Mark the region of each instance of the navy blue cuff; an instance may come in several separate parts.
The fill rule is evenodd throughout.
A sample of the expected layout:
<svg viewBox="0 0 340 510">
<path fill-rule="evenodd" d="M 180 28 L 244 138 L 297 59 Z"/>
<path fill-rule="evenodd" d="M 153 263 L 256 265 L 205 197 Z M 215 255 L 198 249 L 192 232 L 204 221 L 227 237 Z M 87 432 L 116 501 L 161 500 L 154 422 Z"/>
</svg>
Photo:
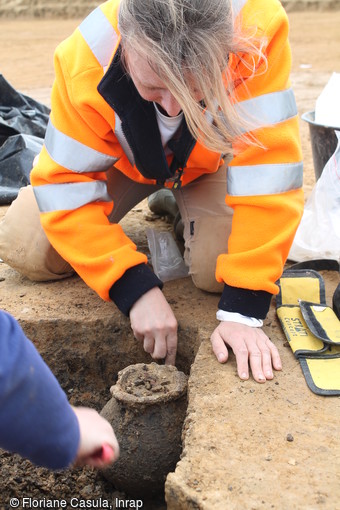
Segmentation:
<svg viewBox="0 0 340 510">
<path fill-rule="evenodd" d="M 163 287 L 163 283 L 153 272 L 147 264 L 140 264 L 127 270 L 123 275 L 111 288 L 109 292 L 110 299 L 114 302 L 121 312 L 128 316 L 131 308 L 136 301 L 145 293 L 155 287 L 159 287 L 161 289 Z"/>
<path fill-rule="evenodd" d="M 249 317 L 253 317 L 257 319 L 265 319 L 269 309 L 272 296 L 269 292 L 259 290 L 257 291 L 229 286 L 226 283 L 220 300 L 218 305 L 219 309 L 231 312 L 235 312 Z"/>
</svg>

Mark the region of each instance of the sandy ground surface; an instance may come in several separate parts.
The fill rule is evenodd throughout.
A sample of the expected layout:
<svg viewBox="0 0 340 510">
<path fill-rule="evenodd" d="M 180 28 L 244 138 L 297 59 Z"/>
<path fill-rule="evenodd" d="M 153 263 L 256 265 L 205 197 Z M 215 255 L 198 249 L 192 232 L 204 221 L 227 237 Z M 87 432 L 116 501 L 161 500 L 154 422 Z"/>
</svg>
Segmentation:
<svg viewBox="0 0 340 510">
<path fill-rule="evenodd" d="M 285 339 L 275 323 L 273 309 L 267 325 L 268 331 L 279 344 L 287 370 L 276 386 L 268 385 L 266 391 L 258 390 L 258 386 L 241 386 L 233 375 L 228 383 L 233 384 L 228 399 L 235 398 L 239 403 L 231 414 L 231 425 L 228 429 L 228 442 L 237 445 L 240 439 L 237 426 L 239 417 L 246 422 L 249 434 L 254 436 L 249 451 L 255 463 L 257 449 L 262 441 L 262 432 L 276 429 L 278 416 L 282 427 L 293 416 L 297 406 L 302 406 L 305 424 L 310 425 L 306 438 L 314 426 L 313 415 L 316 411 L 332 420 L 328 443 L 332 443 L 336 433 L 335 423 L 340 419 L 339 398 L 321 403 L 305 388 L 305 383 L 289 349 L 282 348 Z M 47 104 L 53 77 L 53 52 L 58 42 L 68 35 L 80 20 L 0 20 L 0 71 L 15 88 Z M 292 83 L 294 87 L 300 114 L 314 109 L 316 99 L 333 71 L 340 71 L 340 11 L 326 12 L 290 12 L 293 59 Z M 0 277 L 2 288 L 1 305 L 19 318 L 27 332 L 35 336 L 36 331 L 26 318 L 30 316 L 35 325 L 47 315 L 55 314 L 56 329 L 64 320 L 67 328 L 67 316 L 77 310 L 79 319 L 86 321 L 89 307 L 103 320 L 108 315 L 108 305 L 98 302 L 98 298 L 77 279 L 55 284 L 35 285 L 22 278 L 2 263 Z M 0 477 L 0 509 L 7 509 L 10 497 L 78 497 L 109 498 L 113 505 L 117 496 L 98 474 L 86 469 L 56 474 L 33 468 L 30 463 L 2 453 Z M 287 506 L 282 504 L 282 496 L 274 487 L 277 482 L 272 476 L 273 488 L 267 490 L 273 495 L 263 494 L 260 474 L 250 497 L 246 490 L 237 497 L 237 489 L 233 493 L 235 500 L 230 507 L 237 509 L 264 508 L 291 509 L 295 508 L 336 510 L 340 508 L 340 493 L 338 484 L 329 489 L 327 481 L 336 479 L 332 475 L 339 474 L 339 448 L 329 474 L 319 474 L 316 465 L 313 478 L 315 497 L 308 500 L 308 489 L 304 488 L 306 501 L 314 501 L 303 506 L 297 483 L 289 488 L 291 478 L 286 466 L 282 466 L 282 481 L 289 494 Z M 165 286 L 166 295 L 179 316 L 180 324 L 190 325 L 189 334 L 195 336 L 195 325 L 192 319 L 201 315 L 203 310 L 213 310 L 217 302 L 216 296 L 204 296 L 195 290 L 187 279 L 179 284 L 171 283 Z M 101 390 L 85 379 L 86 392 L 72 388 L 65 374 L 56 364 L 56 359 L 45 346 L 40 329 L 40 338 L 36 336 L 37 344 L 62 382 L 74 404 L 85 403 L 100 409 L 104 404 L 108 385 L 103 383 Z M 212 376 L 207 371 L 212 354 L 205 343 L 198 359 L 202 373 L 198 377 L 198 368 L 194 369 L 192 386 L 198 391 L 198 400 L 209 396 L 212 413 L 223 403 L 217 398 L 213 400 L 214 384 Z M 124 221 L 126 229 L 142 247 L 146 248 L 144 228 L 149 225 L 145 220 L 146 204 L 142 203 L 131 212 Z M 301 120 L 301 135 L 305 166 L 304 187 L 307 197 L 315 183 L 310 140 L 308 126 Z M 289 459 L 299 464 L 297 475 L 303 476 L 303 458 L 309 467 L 313 464 L 313 443 L 306 441 L 304 456 L 299 454 L 297 442 Z M 271 414 L 271 407 L 284 400 L 277 393 L 283 386 L 287 389 L 283 393 L 286 402 L 288 389 L 301 391 L 290 404 L 289 417 L 283 412 Z M 240 475 L 244 467 L 238 463 L 238 458 L 249 445 L 241 444 L 239 451 L 229 450 L 233 473 L 229 479 L 234 481 L 234 490 L 244 477 Z M 249 411 L 247 404 L 263 410 L 265 427 L 260 433 L 254 433 L 254 427 L 247 420 Z M 192 483 L 195 494 L 199 480 L 197 472 L 205 454 L 198 449 L 192 457 Z M 205 465 L 212 470 L 207 479 L 214 488 L 214 468 L 220 477 L 222 467 L 213 464 L 217 462 L 214 456 L 213 463 Z M 338 274 L 325 274 L 330 299 L 331 293 L 338 280 Z M 268 457 L 260 468 L 270 470 L 271 451 L 268 447 Z M 323 480 L 325 487 L 323 492 L 317 484 L 318 475 Z M 58 293 L 68 296 L 69 301 L 57 301 Z M 219 367 L 216 376 L 226 377 L 225 370 Z M 204 503 L 204 497 L 198 508 L 215 508 Z M 204 435 L 203 427 L 195 436 L 195 441 Z M 183 480 L 188 476 L 184 462 L 182 466 Z M 72 368 L 78 367 L 81 362 L 77 357 Z M 256 401 L 248 401 L 255 391 Z M 203 486 L 203 492 L 209 493 L 209 486 Z M 158 220 L 154 225 L 161 227 L 165 225 Z M 98 352 L 93 351 L 93 360 L 98 358 Z M 300 503 L 294 507 L 294 495 Z M 216 431 L 224 433 L 215 422 Z M 101 368 L 105 362 L 100 358 Z M 196 428 L 195 417 L 191 417 Z M 295 467 L 290 463 L 288 470 Z M 7 208 L 1 208 L 2 215 Z M 193 440 L 189 437 L 187 445 Z M 116 322 L 122 321 L 115 316 Z M 242 394 L 242 400 L 236 397 Z"/>
</svg>

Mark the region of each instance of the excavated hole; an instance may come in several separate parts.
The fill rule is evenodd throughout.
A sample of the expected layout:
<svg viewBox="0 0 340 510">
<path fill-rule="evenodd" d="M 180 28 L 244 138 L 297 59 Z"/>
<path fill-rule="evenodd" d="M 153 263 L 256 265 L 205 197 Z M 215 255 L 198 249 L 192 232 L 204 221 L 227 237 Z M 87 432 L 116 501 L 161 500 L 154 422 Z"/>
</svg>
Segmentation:
<svg viewBox="0 0 340 510">
<path fill-rule="evenodd" d="M 140 343 L 133 338 L 129 321 L 123 317 L 118 325 L 116 319 L 99 320 L 95 323 L 91 322 L 86 323 L 82 322 L 63 323 L 63 321 L 43 321 L 33 324 L 29 322 L 20 322 L 28 337 L 33 339 L 42 356 L 50 367 L 65 391 L 72 405 L 79 406 L 89 406 L 100 412 L 111 399 L 110 387 L 117 382 L 118 372 L 131 365 L 141 363 L 149 365 L 152 361 L 149 355 L 144 352 Z M 176 365 L 178 370 L 188 375 L 200 343 L 198 329 L 179 326 L 179 341 Z M 119 497 L 124 501 L 130 498 L 143 500 L 143 509 L 158 510 L 166 508 L 163 488 L 160 493 L 147 495 L 144 491 L 140 498 L 137 493 L 129 494 L 128 487 L 123 493 L 120 488 Z M 81 483 L 89 493 L 91 499 L 91 484 L 95 482 L 98 494 L 98 480 L 105 485 L 105 493 L 115 492 L 116 488 L 106 480 L 102 473 L 97 473 L 94 482 L 92 478 L 87 479 L 82 472 Z M 16 490 L 16 497 L 21 498 Z M 139 455 L 135 455 L 136 463 Z M 22 498 L 28 495 L 22 494 Z M 83 493 L 82 487 L 79 492 Z"/>
</svg>

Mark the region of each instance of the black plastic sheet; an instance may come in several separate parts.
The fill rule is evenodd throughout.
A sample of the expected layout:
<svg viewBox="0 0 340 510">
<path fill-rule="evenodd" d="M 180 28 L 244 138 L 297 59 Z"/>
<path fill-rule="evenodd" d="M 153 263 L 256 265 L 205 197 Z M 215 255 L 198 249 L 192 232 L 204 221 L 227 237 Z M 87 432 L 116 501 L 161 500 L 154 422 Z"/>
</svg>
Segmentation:
<svg viewBox="0 0 340 510">
<path fill-rule="evenodd" d="M 30 183 L 29 177 L 34 157 L 40 152 L 43 142 L 49 117 L 50 109 L 46 106 L 27 96 L 17 91 L 8 83 L 4 77 L 0 74 L 0 204 L 7 204 L 12 202 L 16 197 L 20 188 Z"/>
</svg>

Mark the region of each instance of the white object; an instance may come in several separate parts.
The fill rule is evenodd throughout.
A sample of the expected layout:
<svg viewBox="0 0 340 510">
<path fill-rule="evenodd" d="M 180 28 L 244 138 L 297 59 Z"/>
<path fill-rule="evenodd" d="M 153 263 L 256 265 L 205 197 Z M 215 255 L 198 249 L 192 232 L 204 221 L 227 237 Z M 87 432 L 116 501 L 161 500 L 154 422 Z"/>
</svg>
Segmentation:
<svg viewBox="0 0 340 510">
<path fill-rule="evenodd" d="M 340 73 L 336 73 L 334 72 L 316 102 L 315 111 L 315 122 L 320 125 L 329 127 L 340 128 Z"/>
<path fill-rule="evenodd" d="M 173 136 L 179 127 L 182 121 L 184 115 L 182 111 L 175 117 L 170 117 L 162 114 L 158 108 L 156 103 L 154 103 L 155 111 L 162 142 L 163 147 L 167 150 L 167 143 Z"/>
<path fill-rule="evenodd" d="M 293 242 L 288 258 L 294 261 L 301 261 L 324 258 L 329 259 L 340 260 L 340 131 L 335 131 L 338 141 L 336 150 L 326 164 L 321 175 L 313 189 L 311 194 L 306 203 L 302 219 Z"/>
<path fill-rule="evenodd" d="M 234 322 L 244 324 L 251 327 L 261 327 L 263 326 L 263 322 L 261 319 L 257 319 L 252 317 L 245 316 L 239 313 L 235 312 L 230 312 L 219 309 L 216 314 L 216 316 L 217 320 L 229 322 Z"/>
<path fill-rule="evenodd" d="M 151 256 L 151 261 L 155 274 L 164 282 L 188 276 L 188 268 L 185 264 L 183 258 L 175 241 L 171 233 L 167 231 L 165 232 L 161 232 L 148 228 L 146 230 L 147 238 Z"/>
</svg>

